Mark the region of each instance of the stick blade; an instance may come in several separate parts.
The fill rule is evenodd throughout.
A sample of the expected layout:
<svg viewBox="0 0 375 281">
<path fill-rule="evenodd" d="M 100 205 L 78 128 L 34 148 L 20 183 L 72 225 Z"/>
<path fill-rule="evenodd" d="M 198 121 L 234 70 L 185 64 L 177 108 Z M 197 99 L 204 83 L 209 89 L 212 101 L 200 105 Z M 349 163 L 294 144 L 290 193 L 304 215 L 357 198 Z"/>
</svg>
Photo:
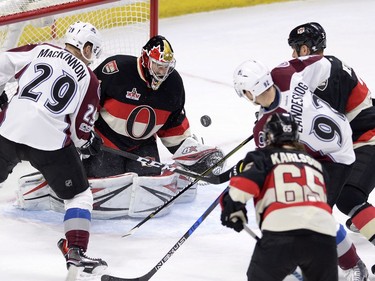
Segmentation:
<svg viewBox="0 0 375 281">
<path fill-rule="evenodd" d="M 133 235 L 135 231 L 136 232 L 139 228 L 140 227 L 133 227 L 132 229 L 120 237 L 124 238 L 132 235 Z"/>
</svg>

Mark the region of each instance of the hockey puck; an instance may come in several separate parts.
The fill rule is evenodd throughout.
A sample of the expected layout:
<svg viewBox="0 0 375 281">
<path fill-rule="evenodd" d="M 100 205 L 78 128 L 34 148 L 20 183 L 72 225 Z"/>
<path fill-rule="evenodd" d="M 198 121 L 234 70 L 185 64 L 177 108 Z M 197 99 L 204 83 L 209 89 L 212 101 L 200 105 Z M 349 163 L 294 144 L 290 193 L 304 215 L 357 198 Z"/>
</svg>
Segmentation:
<svg viewBox="0 0 375 281">
<path fill-rule="evenodd" d="M 375 274 L 375 266 L 374 264 L 371 268 L 372 273 Z"/>
<path fill-rule="evenodd" d="M 210 126 L 212 122 L 210 117 L 207 115 L 205 115 L 201 117 L 200 120 L 201 124 L 205 127 L 206 127 Z"/>
</svg>

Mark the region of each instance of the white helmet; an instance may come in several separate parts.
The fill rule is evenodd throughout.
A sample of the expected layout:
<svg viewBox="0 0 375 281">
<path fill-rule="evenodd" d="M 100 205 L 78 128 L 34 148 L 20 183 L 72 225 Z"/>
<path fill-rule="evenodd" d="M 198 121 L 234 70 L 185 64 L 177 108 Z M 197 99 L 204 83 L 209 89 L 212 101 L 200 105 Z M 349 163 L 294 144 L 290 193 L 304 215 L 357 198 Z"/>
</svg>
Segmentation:
<svg viewBox="0 0 375 281">
<path fill-rule="evenodd" d="M 84 57 L 86 59 L 91 63 L 94 59 L 95 56 L 96 60 L 100 56 L 102 49 L 102 38 L 100 33 L 92 24 L 78 21 L 71 25 L 66 32 L 65 43 L 73 46 L 79 49 Z M 83 53 L 83 48 L 87 42 L 92 43 L 92 51 L 93 55 L 91 59 L 86 58 Z"/>
<path fill-rule="evenodd" d="M 268 89 L 274 84 L 271 76 L 270 72 L 266 66 L 259 62 L 254 60 L 247 60 L 238 66 L 233 75 L 234 87 L 237 93 L 240 97 L 244 97 L 244 90 L 250 91 L 253 97 L 253 101 L 254 103 L 257 96 L 258 96 Z"/>
</svg>

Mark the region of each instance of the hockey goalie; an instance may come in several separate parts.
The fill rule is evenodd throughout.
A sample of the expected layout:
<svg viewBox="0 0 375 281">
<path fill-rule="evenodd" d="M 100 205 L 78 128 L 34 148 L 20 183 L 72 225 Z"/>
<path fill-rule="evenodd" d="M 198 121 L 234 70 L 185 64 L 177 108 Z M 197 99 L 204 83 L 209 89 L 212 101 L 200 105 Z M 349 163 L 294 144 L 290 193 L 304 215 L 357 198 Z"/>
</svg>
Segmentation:
<svg viewBox="0 0 375 281">
<path fill-rule="evenodd" d="M 89 178 L 90 187 L 94 198 L 92 217 L 96 219 L 144 218 L 161 206 L 167 202 L 181 190 L 191 183 L 193 179 L 181 174 L 172 172 L 168 169 L 163 169 L 160 175 L 154 176 L 140 176 L 136 173 L 130 172 L 117 175 L 99 178 Z M 64 203 L 51 189 L 41 173 L 37 172 L 20 177 L 19 181 L 19 187 L 16 193 L 17 197 L 15 204 L 16 207 L 27 210 L 52 210 L 58 212 L 64 213 Z M 179 169 L 187 169 L 189 167 L 195 171 L 202 172 L 213 165 L 223 157 L 222 152 L 216 148 L 206 146 L 201 144 L 195 138 L 187 138 L 184 143 L 172 158 L 176 161 L 172 166 L 178 166 Z M 188 203 L 193 201 L 196 197 L 198 183 L 193 185 L 177 199 L 162 210 L 155 216 L 162 216 L 168 214 L 175 203 Z M 220 165 L 215 173 L 220 172 L 224 166 Z"/>
<path fill-rule="evenodd" d="M 82 160 L 94 196 L 93 217 L 100 218 L 145 217 L 165 203 L 181 189 L 191 183 L 189 178 L 171 173 L 162 173 L 159 168 L 145 166 L 140 163 L 100 149 L 102 141 L 108 147 L 128 152 L 160 162 L 157 144 L 158 138 L 173 156 L 172 159 L 181 167 L 200 174 L 223 158 L 223 152 L 215 147 L 206 145 L 193 136 L 185 111 L 185 92 L 182 79 L 175 67 L 176 62 L 173 49 L 169 41 L 161 35 L 153 36 L 143 47 L 139 57 L 127 55 L 116 55 L 108 57 L 95 68 L 94 73 L 100 82 L 100 106 L 95 123 L 95 132 L 86 148 L 80 148 L 81 155 L 92 155 Z M 26 209 L 46 209 L 61 210 L 63 205 L 61 200 L 52 192 L 39 173 L 21 177 L 17 206 Z M 182 194 L 176 201 L 183 202 L 192 201 L 196 195 L 196 184 Z M 157 214 L 162 215 L 168 213 L 173 204 L 173 202 Z M 70 43 L 80 46 L 81 42 L 86 42 L 83 38 Z"/>
</svg>

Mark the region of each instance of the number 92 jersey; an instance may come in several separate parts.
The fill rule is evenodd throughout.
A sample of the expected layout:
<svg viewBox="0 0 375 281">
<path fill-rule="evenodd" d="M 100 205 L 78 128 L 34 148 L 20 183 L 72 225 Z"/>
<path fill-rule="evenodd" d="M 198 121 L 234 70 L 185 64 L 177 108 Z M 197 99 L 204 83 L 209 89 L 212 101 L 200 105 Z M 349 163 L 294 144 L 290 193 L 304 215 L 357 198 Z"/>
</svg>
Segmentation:
<svg viewBox="0 0 375 281">
<path fill-rule="evenodd" d="M 304 82 L 302 74 L 294 71 L 287 67 L 279 66 L 272 71 L 272 75 L 277 91 L 276 104 L 271 109 L 261 108 L 258 117 L 258 121 L 254 128 L 254 138 L 257 148 L 265 147 L 265 138 L 263 130 L 264 124 L 269 116 L 275 112 L 288 112 L 292 114 L 297 122 L 300 142 L 304 144 L 307 151 L 316 159 L 323 161 L 330 161 L 348 165 L 353 163 L 355 159 L 352 140 L 352 131 L 349 123 L 344 114 L 340 114 L 327 103 L 312 93 L 308 85 Z"/>
</svg>

